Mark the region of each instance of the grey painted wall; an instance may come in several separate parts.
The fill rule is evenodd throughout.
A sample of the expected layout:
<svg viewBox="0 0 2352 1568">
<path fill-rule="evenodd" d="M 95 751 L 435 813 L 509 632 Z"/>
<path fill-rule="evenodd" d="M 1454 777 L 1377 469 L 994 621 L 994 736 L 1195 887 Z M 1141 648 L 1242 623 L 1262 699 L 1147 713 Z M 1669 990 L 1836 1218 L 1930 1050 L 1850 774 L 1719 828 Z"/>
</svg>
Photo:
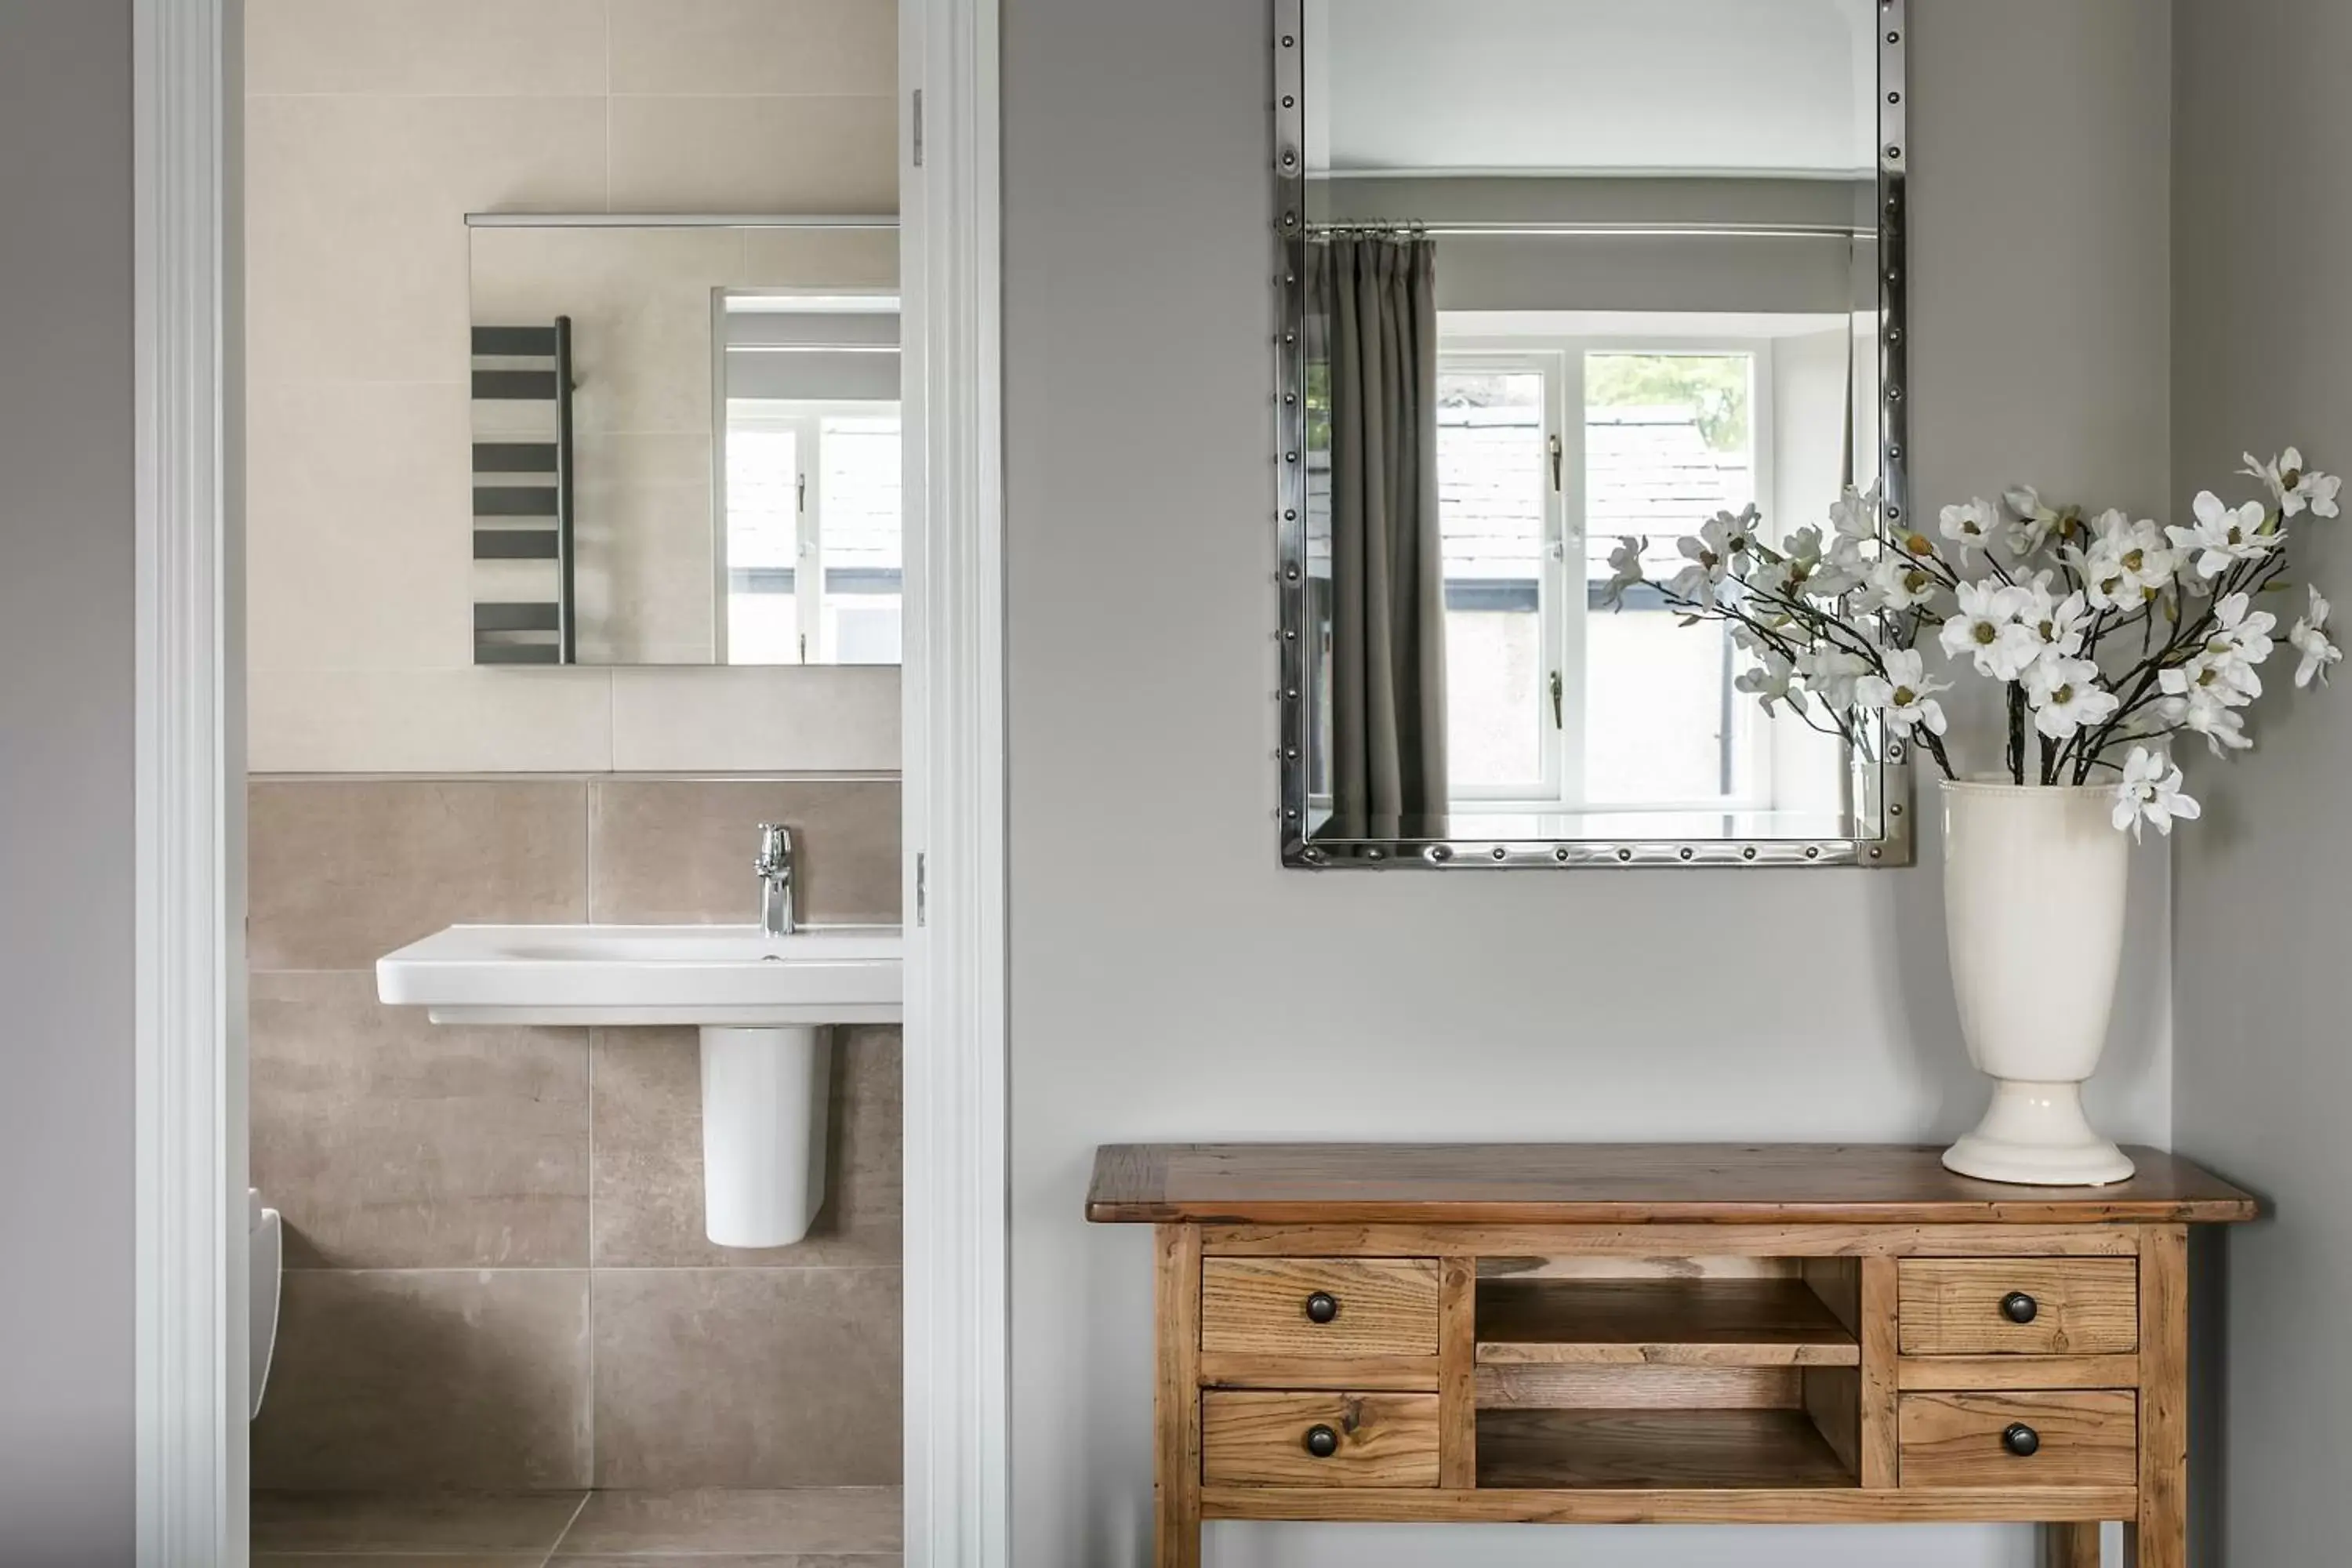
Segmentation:
<svg viewBox="0 0 2352 1568">
<path fill-rule="evenodd" d="M 1079 1203 L 1096 1143 L 1158 1137 L 1940 1139 L 1973 1121 L 1983 1097 L 1962 1058 L 1943 964 L 1936 845 L 1906 873 L 1302 875 L 1275 865 L 1269 274 L 1265 0 L 1005 0 L 1003 46 L 1010 662 L 1015 1558 L 1026 1568 L 1133 1568 L 1145 1561 L 1150 1383 L 1147 1237 L 1081 1223 Z M 2029 475 L 2053 492 L 2153 509 L 2168 496 L 2169 6 L 2158 0 L 1916 0 L 1916 453 L 1923 499 L 1955 500 Z M 1915 1532 L 1475 1531 L 1443 1537 L 1449 1563 L 1711 1563 L 2005 1568 L 2032 1561 L 2024 1531 L 1964 1528 Z M 2095 1106 L 2110 1128 L 2146 1140 L 2168 1134 L 2170 1070 L 2163 861 L 2144 864 L 2126 1007 Z M 1441 1551 L 1417 1531 L 1217 1526 L 1209 1549 L 1219 1568 L 1419 1567 Z M 1761 942 L 1801 932 L 1818 977 L 1792 983 Z"/>
<path fill-rule="evenodd" d="M 2178 1145 L 2266 1196 L 2276 1213 L 2211 1247 L 2227 1264 L 2199 1272 L 2226 1289 L 2206 1300 L 2198 1422 L 2211 1443 L 2195 1498 L 2200 1563 L 2246 1568 L 2342 1562 L 2352 1522 L 2343 1458 L 2352 1442 L 2352 1361 L 2328 1318 L 2352 1284 L 2352 1146 L 2341 1124 L 2352 1081 L 2346 1036 L 2352 998 L 2344 931 L 2352 849 L 2341 817 L 2352 765 L 2352 694 L 2271 694 L 2255 752 L 2233 767 L 2190 765 L 2208 818 L 2182 838 L 2175 905 L 2179 1039 L 2176 1080 Z M 2352 142 L 2352 111 L 2330 67 L 2352 53 L 2352 8 L 2292 0 L 2236 0 L 2177 7 L 2175 423 L 2179 493 L 2221 487 L 2245 450 L 2296 442 L 2324 468 L 2352 469 L 2352 211 L 2340 197 Z M 2305 526 L 2302 572 L 2352 607 L 2352 521 Z"/>
<path fill-rule="evenodd" d="M 0 995 L 7 1005 L 0 1047 L 8 1085 L 0 1105 L 0 1563 L 60 1568 L 130 1562 L 132 1535 L 131 764 L 132 454 L 131 7 L 126 0 L 30 0 L 0 12 Z"/>
</svg>

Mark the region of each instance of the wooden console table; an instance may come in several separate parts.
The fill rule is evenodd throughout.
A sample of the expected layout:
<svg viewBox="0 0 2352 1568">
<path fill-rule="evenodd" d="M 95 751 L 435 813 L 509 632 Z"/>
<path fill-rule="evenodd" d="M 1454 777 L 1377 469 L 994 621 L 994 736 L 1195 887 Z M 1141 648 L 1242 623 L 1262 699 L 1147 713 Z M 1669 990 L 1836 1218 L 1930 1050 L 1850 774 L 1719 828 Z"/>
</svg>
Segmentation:
<svg viewBox="0 0 2352 1568">
<path fill-rule="evenodd" d="M 2137 1568 L 2186 1568 L 2187 1226 L 2253 1218 L 2253 1199 L 2180 1159 L 2136 1148 L 2137 1177 L 2111 1188 L 2052 1190 L 1994 1185 L 1949 1174 L 1933 1149 L 1882 1145 L 1235 1145 L 1108 1146 L 1098 1152 L 1087 1217 L 1157 1226 L 1156 1499 L 1158 1568 L 1197 1568 L 1202 1520 L 1643 1523 L 2024 1521 L 2051 1525 L 2063 1568 L 2099 1563 L 2098 1521 L 2125 1521 Z"/>
</svg>

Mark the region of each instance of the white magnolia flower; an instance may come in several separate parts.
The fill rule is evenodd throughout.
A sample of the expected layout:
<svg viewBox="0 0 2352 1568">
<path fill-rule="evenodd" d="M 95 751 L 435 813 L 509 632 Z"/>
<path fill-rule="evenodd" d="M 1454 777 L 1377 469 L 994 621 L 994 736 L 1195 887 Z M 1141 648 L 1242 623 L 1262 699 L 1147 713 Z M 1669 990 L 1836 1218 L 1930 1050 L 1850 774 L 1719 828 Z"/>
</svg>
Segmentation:
<svg viewBox="0 0 2352 1568">
<path fill-rule="evenodd" d="M 2013 554 L 2023 558 L 2040 550 L 2061 521 L 2059 513 L 2044 505 L 2038 491 L 2033 487 L 2019 485 L 2003 491 L 2003 508 L 2009 521 L 2004 540 Z"/>
<path fill-rule="evenodd" d="M 2166 730 L 2185 729 L 2204 736 L 2215 756 L 2226 756 L 2229 752 L 2250 749 L 2253 742 L 2244 731 L 2242 714 L 2237 710 L 2244 700 L 2228 701 L 2211 689 L 2193 685 L 2185 694 L 2166 697 L 2157 707 L 2158 723 Z"/>
<path fill-rule="evenodd" d="M 2244 454 L 2245 468 L 2243 471 L 2266 482 L 2277 501 L 2283 517 L 2292 518 L 2309 509 L 2316 518 L 2336 518 L 2338 514 L 2338 497 L 2342 485 L 2342 478 L 2305 469 L 2299 449 L 2290 446 L 2270 463 L 2263 463 L 2250 453 Z"/>
<path fill-rule="evenodd" d="M 2099 684 L 2100 670 L 2094 661 L 2047 656 L 2038 660 L 2026 674 L 2025 684 L 2037 731 L 2051 740 L 2070 740 L 2083 728 L 2102 723 L 2120 708 L 2120 700 Z"/>
<path fill-rule="evenodd" d="M 1679 571 L 1670 585 L 1675 595 L 1707 608 L 1715 607 L 1719 589 L 1737 561 L 1753 552 L 1755 543 L 1753 529 L 1761 517 L 1751 504 L 1738 515 L 1725 510 L 1703 525 L 1697 535 L 1682 538 L 1677 548 L 1691 563 Z"/>
<path fill-rule="evenodd" d="M 1938 581 L 1914 560 L 1889 554 L 1871 564 L 1867 577 L 1870 606 L 1899 611 L 1925 605 L 1935 596 Z"/>
<path fill-rule="evenodd" d="M 1880 537 L 1884 499 L 1880 485 L 1874 482 L 1867 491 L 1859 492 L 1850 485 L 1845 488 L 1840 500 L 1832 505 L 1830 514 L 1832 530 L 1839 538 L 1863 543 L 1874 542 Z"/>
<path fill-rule="evenodd" d="M 1958 589 L 1958 614 L 1943 623 L 1938 640 L 1948 657 L 1970 656 L 1979 674 L 2002 681 L 2016 680 L 2039 656 L 2042 649 L 2032 630 L 2020 618 L 2032 603 L 2026 588 L 1993 583 L 1962 584 Z"/>
<path fill-rule="evenodd" d="M 2109 510 L 2094 522 L 2095 541 L 2080 563 L 2090 604 L 2096 608 L 2127 610 L 2137 608 L 2171 586 L 2179 561 L 2158 525 L 2151 521 L 2133 521 L 2121 510 Z"/>
<path fill-rule="evenodd" d="M 1795 666 L 1808 690 L 1832 711 L 1842 711 L 1855 706 L 1858 682 L 1873 670 L 1869 661 L 1861 656 L 1831 646 L 1806 651 L 1799 656 Z"/>
<path fill-rule="evenodd" d="M 2344 658 L 2343 650 L 2333 642 L 2326 628 L 2331 606 L 2315 586 L 2309 587 L 2309 608 L 2305 616 L 2297 621 L 2290 632 L 2288 640 L 2302 657 L 2294 682 L 2297 688 L 2308 688 L 2315 679 L 2324 687 L 2328 681 L 2330 668 Z"/>
<path fill-rule="evenodd" d="M 1982 499 L 1975 499 L 1965 504 L 1942 508 L 1940 515 L 1940 529 L 1945 537 L 1961 545 L 1961 558 L 1965 562 L 1969 549 L 1988 545 L 1999 519 L 1995 508 Z"/>
<path fill-rule="evenodd" d="M 2253 668 L 2269 658 L 2275 646 L 2270 634 L 2276 628 L 2277 617 L 2269 612 L 2252 610 L 2251 595 L 2242 591 L 2229 595 L 2213 609 L 2218 627 L 2205 644 L 2205 656 L 2226 663 L 2233 679 L 2241 682 L 2251 696 L 2260 697 L 2262 687 Z"/>
<path fill-rule="evenodd" d="M 1767 714 L 1774 713 L 1777 702 L 1796 700 L 1790 689 L 1795 670 L 1793 663 L 1779 650 L 1768 647 L 1760 652 L 1760 664 L 1741 672 L 1735 679 L 1735 689 L 1744 694 L 1757 696 Z"/>
<path fill-rule="evenodd" d="M 1914 649 L 1895 649 L 1885 654 L 1885 675 L 1866 675 L 1855 682 L 1855 697 L 1860 705 L 1884 713 L 1891 729 L 1903 733 L 1923 724 L 1932 734 L 1944 735 L 1948 722 L 1934 694 L 1950 689 L 1949 683 L 1931 679 L 1925 674 L 1923 657 Z"/>
<path fill-rule="evenodd" d="M 2261 557 L 2284 541 L 2282 534 L 2263 531 L 2268 514 L 2258 501 L 2231 510 L 2210 490 L 2199 493 L 2192 507 L 2198 522 L 2195 528 L 2171 527 L 2166 531 L 2170 541 L 2185 558 L 2193 556 L 2199 576 L 2218 578 L 2237 562 Z"/>
<path fill-rule="evenodd" d="M 1624 592 L 1646 581 L 1643 557 L 1645 541 L 1634 536 L 1621 536 L 1616 548 L 1610 552 L 1607 563 L 1613 573 L 1602 591 L 1603 601 L 1612 607 L 1622 607 Z"/>
<path fill-rule="evenodd" d="M 2032 603 L 2020 617 L 2032 632 L 2040 647 L 2041 658 L 2074 658 L 2082 651 L 2093 617 L 2085 595 L 2079 590 L 2059 599 L 2051 590 L 2052 573 L 2040 574 L 2026 589 Z"/>
<path fill-rule="evenodd" d="M 2126 759 L 2122 779 L 2114 791 L 2113 825 L 2119 830 L 2128 828 L 2138 840 L 2144 825 L 2155 825 L 2162 834 L 2168 836 L 2174 820 L 2194 820 L 2202 815 L 2200 803 L 2181 792 L 2183 774 L 2166 756 L 2135 745 Z"/>
</svg>

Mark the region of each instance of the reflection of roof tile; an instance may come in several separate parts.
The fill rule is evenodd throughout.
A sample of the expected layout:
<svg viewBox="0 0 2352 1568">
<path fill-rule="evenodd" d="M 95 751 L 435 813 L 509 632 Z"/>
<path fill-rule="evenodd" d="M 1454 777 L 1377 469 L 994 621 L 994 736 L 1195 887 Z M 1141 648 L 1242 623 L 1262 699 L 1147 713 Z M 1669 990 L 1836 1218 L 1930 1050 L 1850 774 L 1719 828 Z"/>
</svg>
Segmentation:
<svg viewBox="0 0 2352 1568">
<path fill-rule="evenodd" d="M 1712 450 L 1687 407 L 1644 405 L 1591 411 L 1586 426 L 1587 537 L 1598 561 L 1620 534 L 1650 535 L 1673 554 L 1673 542 L 1720 510 L 1744 504 L 1754 489 L 1748 457 Z M 1528 410 L 1448 408 L 1440 410 L 1440 502 L 1444 520 L 1446 574 L 1457 577 L 1522 577 L 1536 574 L 1543 556 L 1542 513 L 1546 463 L 1540 424 Z"/>
</svg>

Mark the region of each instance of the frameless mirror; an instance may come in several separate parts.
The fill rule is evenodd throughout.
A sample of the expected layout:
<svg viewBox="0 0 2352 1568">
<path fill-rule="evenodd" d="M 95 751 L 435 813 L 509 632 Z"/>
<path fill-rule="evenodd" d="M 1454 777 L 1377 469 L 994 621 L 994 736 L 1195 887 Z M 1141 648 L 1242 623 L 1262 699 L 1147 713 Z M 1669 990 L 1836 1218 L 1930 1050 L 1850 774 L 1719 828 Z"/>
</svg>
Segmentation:
<svg viewBox="0 0 2352 1568">
<path fill-rule="evenodd" d="M 479 664 L 897 664 L 901 615 L 899 319 L 893 226 L 679 219 L 583 220 L 505 216 L 470 220 L 475 654 Z"/>
<path fill-rule="evenodd" d="M 1767 541 L 1821 526 L 1849 487 L 1902 505 L 1903 6 L 1883 0 L 1278 0 L 1276 28 L 1284 748 L 1283 857 L 1290 865 L 1888 864 L 1908 859 L 1908 776 L 1899 745 L 1820 731 L 1784 704 L 1769 713 L 1741 685 L 1752 660 L 1717 621 L 1695 625 L 1650 588 L 1612 596 L 1611 552 L 1633 535 L 1655 581 L 1709 517 L 1755 507 Z"/>
</svg>

